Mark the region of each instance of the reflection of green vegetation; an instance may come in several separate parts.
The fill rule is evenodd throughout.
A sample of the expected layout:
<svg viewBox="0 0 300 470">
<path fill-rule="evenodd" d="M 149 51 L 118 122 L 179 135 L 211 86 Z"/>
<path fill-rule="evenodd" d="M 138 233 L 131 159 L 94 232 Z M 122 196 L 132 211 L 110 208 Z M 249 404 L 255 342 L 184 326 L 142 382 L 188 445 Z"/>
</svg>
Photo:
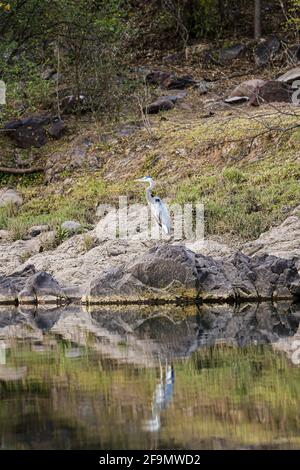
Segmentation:
<svg viewBox="0 0 300 470">
<path fill-rule="evenodd" d="M 242 349 L 219 346 L 212 348 L 202 348 L 189 359 L 175 362 L 175 390 L 172 402 L 161 414 L 163 424 L 160 435 L 163 445 L 185 448 L 214 447 L 216 439 L 223 440 L 224 445 L 232 447 L 253 445 L 257 446 L 300 447 L 298 432 L 300 422 L 299 407 L 300 369 L 292 366 L 283 354 L 274 351 L 269 347 L 250 347 Z M 72 447 L 96 446 L 100 442 L 108 447 L 146 448 L 150 446 L 151 436 L 141 432 L 141 422 L 151 417 L 151 401 L 157 382 L 158 370 L 141 368 L 99 357 L 88 347 L 81 349 L 81 356 L 76 358 L 65 357 L 70 345 L 61 343 L 42 353 L 35 352 L 25 345 L 18 345 L 8 353 L 7 362 L 8 367 L 27 365 L 28 370 L 26 378 L 19 382 L 4 383 L 0 385 L 0 421 L 3 435 L 13 435 L 24 412 L 24 404 L 29 401 L 33 426 L 44 427 L 46 418 L 52 422 L 58 436 L 62 426 L 69 426 L 74 432 Z M 81 409 L 83 405 L 85 410 L 83 416 Z M 57 446 L 65 446 L 62 441 Z M 17 445 L 14 441 L 11 446 Z"/>
<path fill-rule="evenodd" d="M 178 407 L 173 409 L 173 416 L 167 419 L 172 429 L 167 432 L 175 435 L 178 441 L 183 439 L 183 445 L 196 445 L 198 439 L 208 440 L 207 446 L 213 437 L 229 440 L 230 446 L 245 445 L 291 445 L 300 448 L 300 440 L 298 432 L 300 422 L 299 405 L 300 370 L 291 366 L 284 355 L 274 352 L 270 347 L 250 347 L 243 349 L 239 349 L 224 347 L 219 347 L 212 349 L 204 349 L 194 354 L 187 364 L 183 363 L 179 365 L 176 371 L 176 380 L 183 385 L 177 388 L 177 398 L 179 402 L 189 402 L 190 421 L 184 419 L 186 409 Z M 175 423 L 181 423 L 179 428 Z"/>
</svg>

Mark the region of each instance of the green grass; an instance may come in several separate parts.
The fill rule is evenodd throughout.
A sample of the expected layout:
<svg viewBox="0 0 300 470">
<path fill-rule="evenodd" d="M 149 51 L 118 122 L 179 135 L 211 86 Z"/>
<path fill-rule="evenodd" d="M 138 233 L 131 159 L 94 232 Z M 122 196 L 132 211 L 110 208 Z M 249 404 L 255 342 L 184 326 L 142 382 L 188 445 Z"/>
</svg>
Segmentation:
<svg viewBox="0 0 300 470">
<path fill-rule="evenodd" d="M 218 234 L 227 233 L 240 236 L 243 240 L 258 237 L 260 233 L 268 229 L 271 224 L 278 223 L 283 220 L 285 213 L 284 208 L 291 209 L 300 204 L 300 164 L 283 160 L 278 164 L 274 165 L 271 159 L 266 159 L 262 162 L 243 166 L 243 172 L 234 167 L 225 169 L 222 173 L 207 176 L 203 175 L 192 178 L 182 183 L 176 191 L 175 196 L 176 201 L 180 203 L 200 201 L 204 203 L 205 209 L 206 230 L 208 234 Z"/>
<path fill-rule="evenodd" d="M 300 204 L 300 162 L 299 129 L 283 134 L 280 139 L 264 136 L 253 153 L 252 158 L 240 157 L 241 147 L 248 144 L 235 143 L 223 144 L 218 148 L 200 150 L 198 146 L 210 139 L 223 139 L 243 138 L 251 133 L 259 131 L 261 127 L 258 122 L 244 118 L 230 118 L 230 120 L 204 122 L 195 120 L 188 129 L 175 128 L 173 122 L 162 122 L 154 140 L 144 134 L 137 138 L 150 143 L 145 150 L 135 152 L 135 163 L 130 172 L 125 168 L 127 179 L 123 177 L 120 169 L 120 178 L 111 181 L 105 180 L 105 170 L 121 168 L 124 158 L 124 145 L 136 147 L 136 142 L 115 143 L 111 148 L 97 150 L 107 158 L 106 168 L 93 173 L 73 174 L 66 170 L 67 185 L 62 174 L 60 181 L 48 184 L 45 188 L 41 175 L 18 177 L 0 174 L 0 187 L 9 186 L 16 187 L 23 195 L 24 203 L 17 213 L 10 213 L 0 208 L 0 229 L 5 228 L 12 231 L 14 238 L 18 238 L 32 225 L 47 223 L 54 228 L 64 221 L 70 219 L 76 220 L 85 225 L 95 223 L 95 213 L 97 205 L 103 203 L 118 204 L 118 196 L 127 194 L 130 203 L 144 202 L 144 186 L 134 183 L 134 177 L 150 173 L 158 182 L 156 190 L 161 197 L 168 198 L 168 203 L 204 202 L 206 234 L 228 234 L 243 240 L 257 238 L 260 234 L 274 224 L 280 223 L 292 209 Z M 62 144 L 62 153 L 68 150 L 68 142 Z M 272 117 L 274 126 L 277 122 L 277 117 Z M 185 149 L 184 154 L 177 149 Z"/>
</svg>

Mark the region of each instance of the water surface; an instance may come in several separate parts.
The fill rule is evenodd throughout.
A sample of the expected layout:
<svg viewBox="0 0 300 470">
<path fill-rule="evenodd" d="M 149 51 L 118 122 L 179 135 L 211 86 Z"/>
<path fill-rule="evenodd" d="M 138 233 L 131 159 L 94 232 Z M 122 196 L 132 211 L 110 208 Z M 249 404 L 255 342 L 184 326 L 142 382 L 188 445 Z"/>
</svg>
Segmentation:
<svg viewBox="0 0 300 470">
<path fill-rule="evenodd" d="M 98 308 L 88 311 L 73 306 L 63 310 L 23 310 L 6 307 L 0 308 L 0 433 L 2 449 L 197 449 L 300 448 L 300 360 L 299 305 L 248 304 L 234 308 L 228 306 L 186 307 L 148 307 Z"/>
</svg>

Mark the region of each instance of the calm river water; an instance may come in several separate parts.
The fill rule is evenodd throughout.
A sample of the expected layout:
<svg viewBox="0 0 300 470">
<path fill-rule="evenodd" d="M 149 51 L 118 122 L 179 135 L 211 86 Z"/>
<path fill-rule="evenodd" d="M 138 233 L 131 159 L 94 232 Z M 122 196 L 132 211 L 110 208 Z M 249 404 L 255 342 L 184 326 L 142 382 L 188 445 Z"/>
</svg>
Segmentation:
<svg viewBox="0 0 300 470">
<path fill-rule="evenodd" d="M 61 310 L 23 310 L 7 307 L 0 307 L 0 436 L 2 449 L 250 449 L 254 448 L 273 449 L 300 448 L 300 333 L 298 329 L 300 318 L 300 306 L 293 305 L 249 304 L 234 308 L 229 306 L 149 307 L 98 308 L 88 311 L 75 306 Z"/>
</svg>

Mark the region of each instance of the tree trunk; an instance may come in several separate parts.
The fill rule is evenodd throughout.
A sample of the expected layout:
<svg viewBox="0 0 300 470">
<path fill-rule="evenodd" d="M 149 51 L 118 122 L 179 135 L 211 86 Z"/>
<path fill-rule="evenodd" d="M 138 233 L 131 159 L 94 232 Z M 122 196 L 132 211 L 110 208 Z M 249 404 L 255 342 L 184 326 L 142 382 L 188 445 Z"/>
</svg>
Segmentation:
<svg viewBox="0 0 300 470">
<path fill-rule="evenodd" d="M 262 34 L 261 27 L 261 0 L 255 0 L 255 5 L 254 24 L 254 36 L 256 40 L 259 40 L 260 39 Z"/>
</svg>

